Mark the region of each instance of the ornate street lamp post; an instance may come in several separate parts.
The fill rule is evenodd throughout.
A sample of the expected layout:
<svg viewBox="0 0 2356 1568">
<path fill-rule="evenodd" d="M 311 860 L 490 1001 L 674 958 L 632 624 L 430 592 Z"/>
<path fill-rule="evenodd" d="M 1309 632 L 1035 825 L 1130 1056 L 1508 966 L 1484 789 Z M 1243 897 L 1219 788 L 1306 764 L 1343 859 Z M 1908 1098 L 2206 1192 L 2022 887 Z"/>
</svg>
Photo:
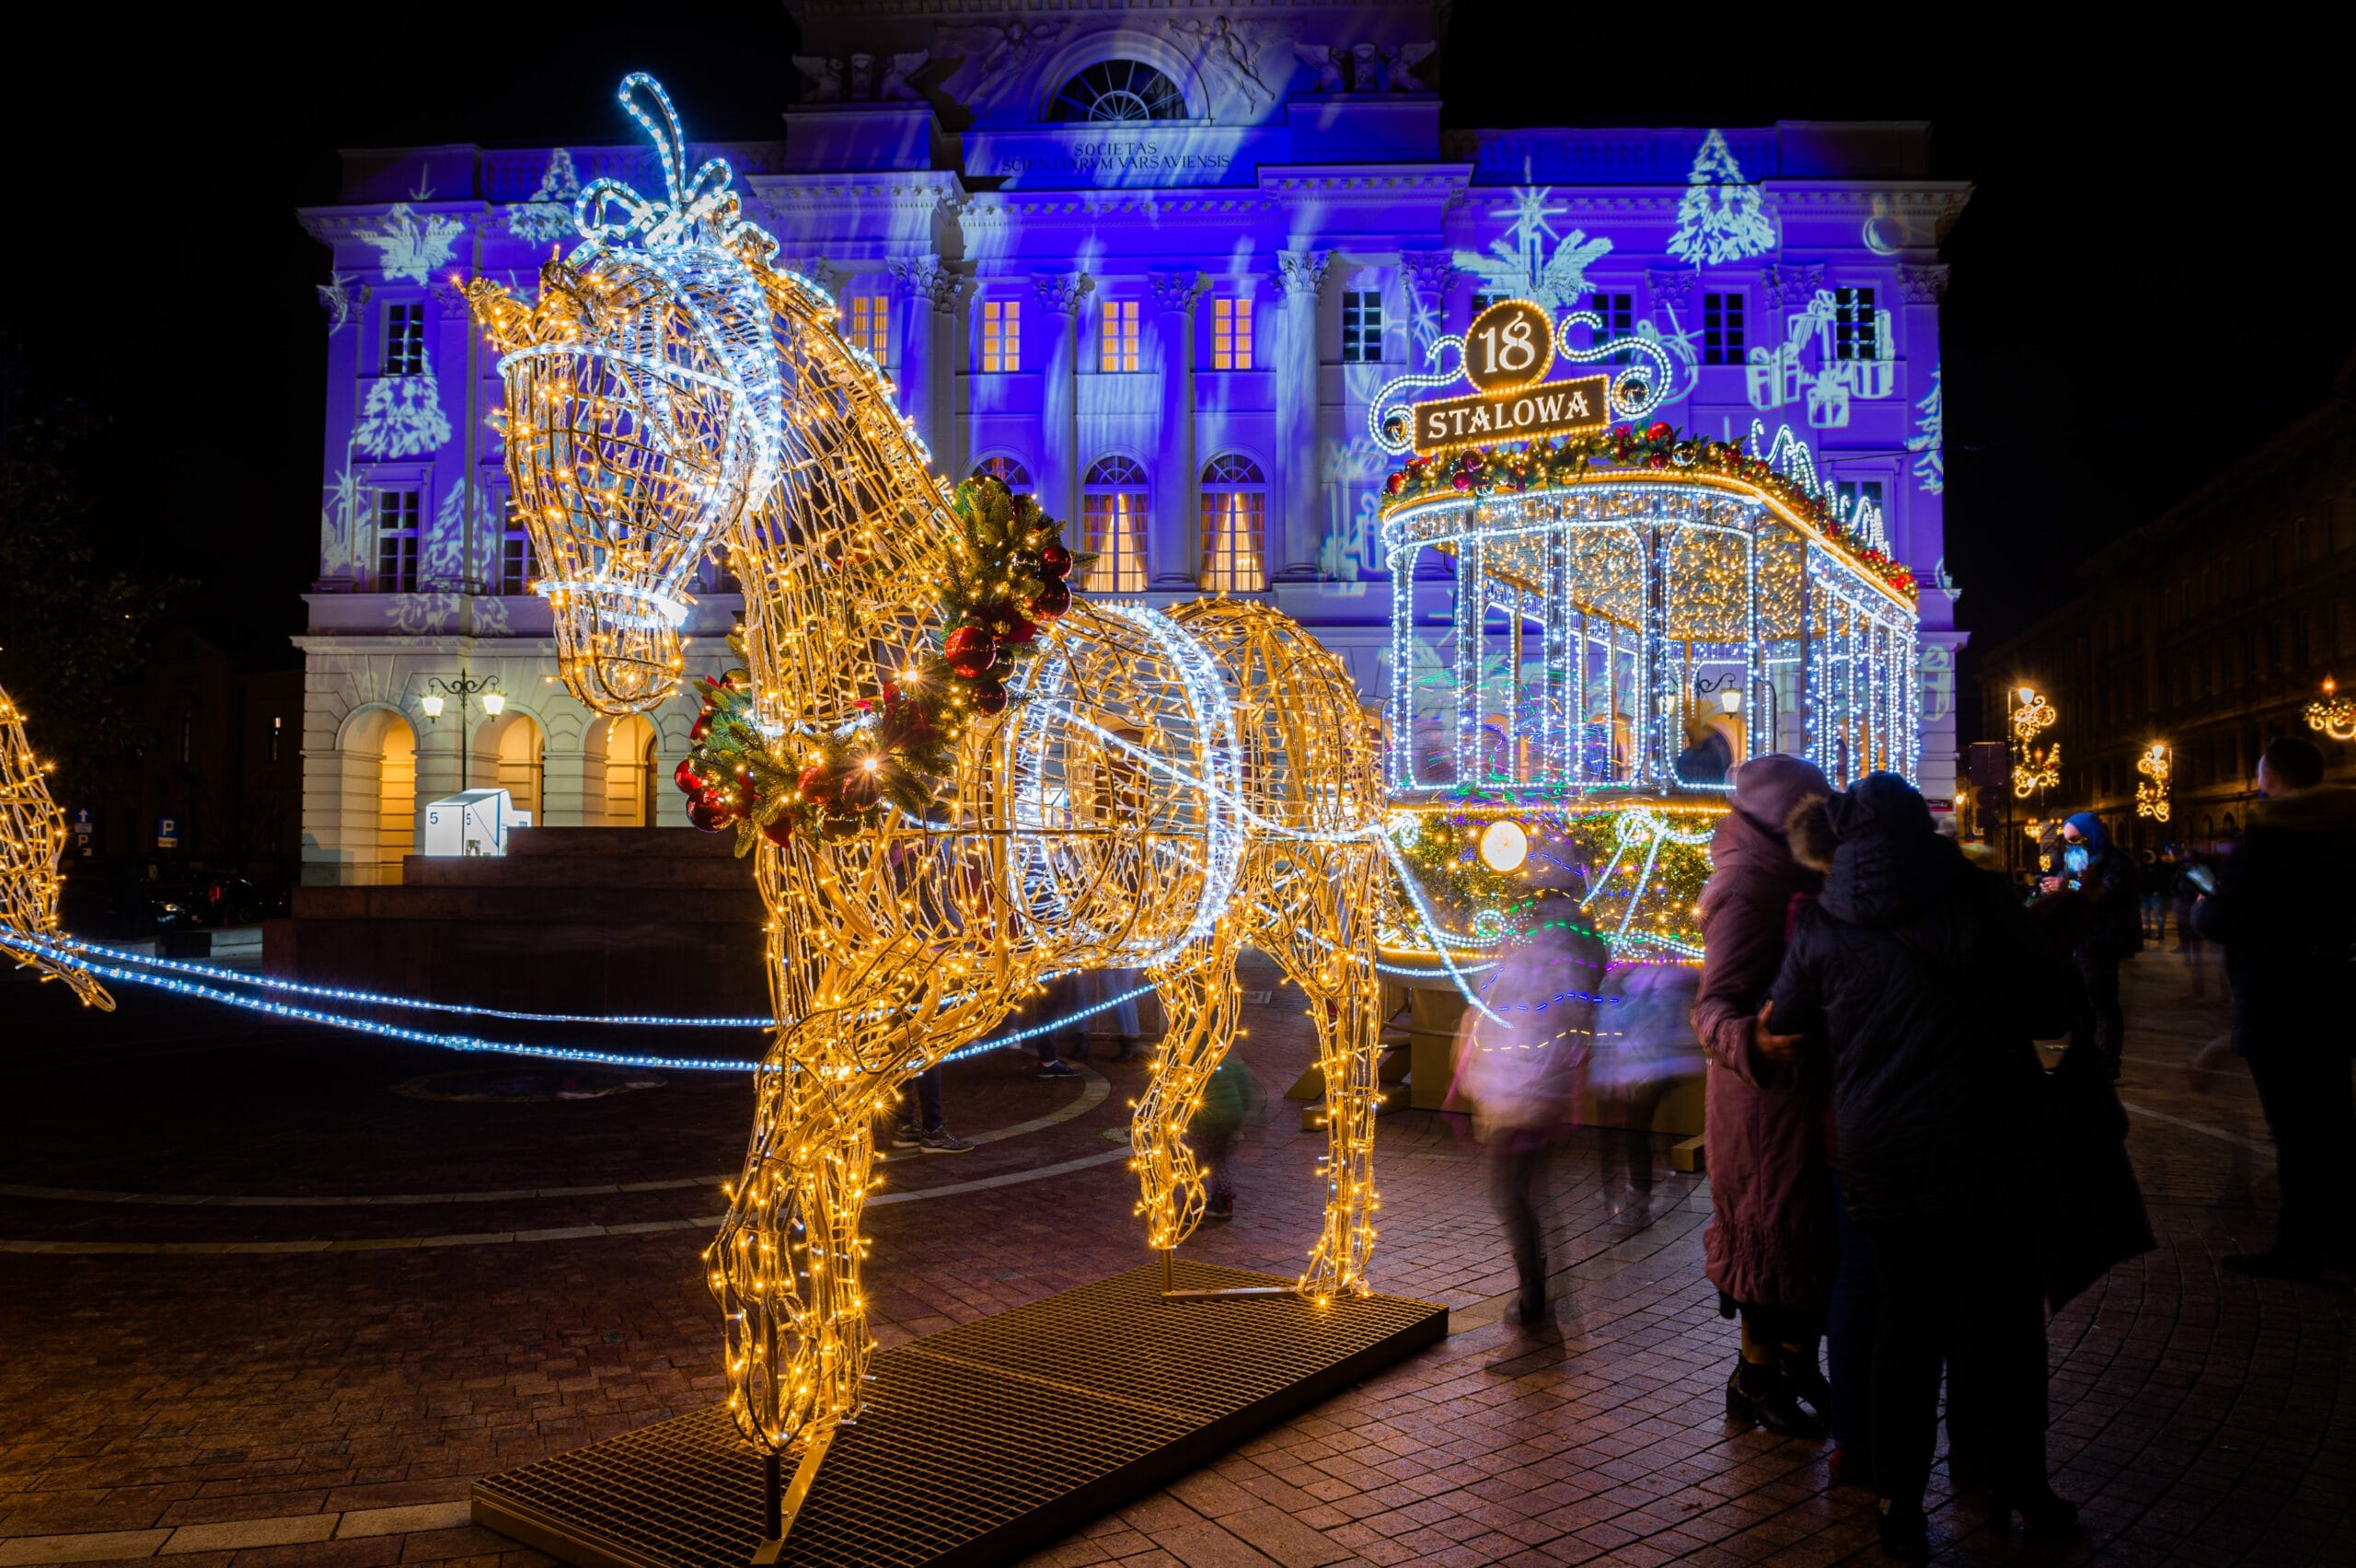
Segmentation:
<svg viewBox="0 0 2356 1568">
<path fill-rule="evenodd" d="M 469 742 L 467 706 L 469 698 L 479 697 L 480 704 L 487 717 L 496 717 L 503 710 L 504 694 L 499 689 L 497 676 L 472 679 L 463 664 L 459 677 L 454 683 L 433 676 L 427 683 L 431 689 L 421 698 L 421 705 L 428 719 L 437 722 L 445 704 L 445 697 L 456 697 L 459 703 L 459 752 L 461 767 L 460 792 L 468 789 Z"/>
<path fill-rule="evenodd" d="M 2170 776 L 2172 771 L 2172 752 L 2165 742 L 2155 740 L 2148 746 L 2137 763 L 2137 771 L 2145 776 L 2146 781 L 2138 783 L 2136 790 L 2136 811 L 2138 815 L 2165 825 L 2170 820 L 2171 809 L 2168 795 Z"/>
</svg>

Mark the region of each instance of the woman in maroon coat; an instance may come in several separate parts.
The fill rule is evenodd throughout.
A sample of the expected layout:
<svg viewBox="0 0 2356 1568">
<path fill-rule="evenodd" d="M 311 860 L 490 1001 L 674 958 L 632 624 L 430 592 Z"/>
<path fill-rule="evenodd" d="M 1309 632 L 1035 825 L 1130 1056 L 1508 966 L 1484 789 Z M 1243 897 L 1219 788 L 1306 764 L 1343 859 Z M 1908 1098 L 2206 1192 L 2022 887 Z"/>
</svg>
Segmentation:
<svg viewBox="0 0 2356 1568">
<path fill-rule="evenodd" d="M 1694 1013 L 1695 1030 L 1706 1056 L 1705 1160 L 1714 1212 L 1705 1234 L 1706 1274 L 1719 1289 L 1723 1314 L 1741 1317 L 1740 1359 L 1727 1387 L 1728 1414 L 1785 1435 L 1821 1436 L 1830 1392 L 1817 1367 L 1817 1351 L 1838 1256 L 1826 1146 L 1826 1085 L 1815 1076 L 1796 1079 L 1761 1056 L 1755 1039 L 1761 1004 L 1781 966 L 1795 897 L 1817 892 L 1822 878 L 1792 857 L 1782 825 L 1796 805 L 1831 792 L 1820 770 L 1796 756 L 1767 754 L 1736 769 L 1731 810 L 1716 828 L 1711 848 L 1714 870 L 1701 899 L 1701 922 L 1706 953 Z"/>
</svg>

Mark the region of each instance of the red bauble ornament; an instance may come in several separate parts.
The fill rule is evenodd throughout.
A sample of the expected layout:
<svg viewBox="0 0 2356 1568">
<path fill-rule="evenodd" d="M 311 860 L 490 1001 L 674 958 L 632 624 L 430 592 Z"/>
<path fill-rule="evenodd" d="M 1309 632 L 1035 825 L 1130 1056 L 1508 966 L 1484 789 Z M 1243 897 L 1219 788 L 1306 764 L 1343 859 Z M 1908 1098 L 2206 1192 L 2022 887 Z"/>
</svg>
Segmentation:
<svg viewBox="0 0 2356 1568">
<path fill-rule="evenodd" d="M 1036 638 L 1037 627 L 1032 620 L 1017 616 L 1005 623 L 1007 629 L 1000 633 L 1000 640 L 1010 644 L 1029 644 Z"/>
<path fill-rule="evenodd" d="M 674 779 L 677 788 L 691 796 L 702 793 L 706 788 L 706 782 L 696 770 L 694 758 L 682 759 L 675 769 Z"/>
<path fill-rule="evenodd" d="M 804 798 L 823 804 L 831 802 L 835 793 L 836 781 L 830 770 L 822 763 L 814 763 L 804 768 L 797 778 L 797 787 Z"/>
<path fill-rule="evenodd" d="M 1003 686 L 996 681 L 989 681 L 974 686 L 971 695 L 972 704 L 978 712 L 987 716 L 993 716 L 1002 711 L 1007 704 L 1007 697 Z"/>
<path fill-rule="evenodd" d="M 711 709 L 706 708 L 699 713 L 698 718 L 690 726 L 689 736 L 690 742 L 700 742 L 709 735 L 710 727 Z"/>
<path fill-rule="evenodd" d="M 795 834 L 792 820 L 789 814 L 781 813 L 777 817 L 761 825 L 759 830 L 765 838 L 781 847 L 789 847 Z"/>
<path fill-rule="evenodd" d="M 1646 439 L 1649 442 L 1657 443 L 1669 440 L 1674 434 L 1674 428 L 1666 421 L 1656 421 L 1648 427 L 1646 432 Z"/>
<path fill-rule="evenodd" d="M 1043 573 L 1051 580 L 1061 580 L 1068 576 L 1073 565 L 1072 558 L 1068 549 L 1059 542 L 1050 542 L 1039 551 L 1039 561 Z"/>
<path fill-rule="evenodd" d="M 1651 469 L 1666 469 L 1669 465 L 1669 460 L 1666 455 L 1656 454 L 1646 459 L 1646 467 Z"/>
<path fill-rule="evenodd" d="M 1469 491 L 1472 487 L 1473 480 L 1471 473 L 1460 472 L 1452 477 L 1452 487 L 1461 491 Z"/>
<path fill-rule="evenodd" d="M 995 663 L 997 656 L 995 640 L 988 632 L 978 627 L 959 627 L 948 635 L 944 650 L 946 659 L 958 675 L 970 679 L 981 676 Z"/>
<path fill-rule="evenodd" d="M 1395 496 L 1403 493 L 1406 488 L 1407 477 L 1404 472 L 1394 472 L 1386 478 L 1385 485 L 1387 493 Z"/>
<path fill-rule="evenodd" d="M 848 812 L 861 812 L 873 807 L 881 797 L 882 784 L 880 769 L 872 769 L 862 765 L 853 768 L 844 775 L 839 784 L 839 798 L 842 809 Z"/>
<path fill-rule="evenodd" d="M 1053 622 L 1069 610 L 1072 592 L 1064 581 L 1052 581 L 1032 600 L 1028 607 L 1030 617 L 1040 622 Z"/>
<path fill-rule="evenodd" d="M 707 832 L 718 832 L 728 826 L 734 814 L 730 807 L 718 797 L 711 795 L 697 795 L 688 801 L 687 811 L 691 825 Z"/>
</svg>

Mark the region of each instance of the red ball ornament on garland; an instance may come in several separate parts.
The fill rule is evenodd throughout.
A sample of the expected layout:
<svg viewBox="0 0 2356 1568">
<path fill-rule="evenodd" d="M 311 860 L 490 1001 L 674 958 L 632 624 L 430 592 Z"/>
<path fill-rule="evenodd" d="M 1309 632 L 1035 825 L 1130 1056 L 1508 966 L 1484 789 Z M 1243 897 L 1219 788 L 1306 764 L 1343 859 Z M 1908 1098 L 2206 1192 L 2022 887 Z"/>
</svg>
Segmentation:
<svg viewBox="0 0 2356 1568">
<path fill-rule="evenodd" d="M 1068 611 L 1071 602 L 1071 592 L 1066 582 L 1051 581 L 1028 605 L 1028 614 L 1034 620 L 1045 623 L 1057 620 Z"/>
<path fill-rule="evenodd" d="M 1007 696 L 1002 685 L 994 680 L 977 684 L 971 691 L 971 701 L 976 710 L 986 716 L 995 716 L 1003 710 L 1007 703 Z"/>
<path fill-rule="evenodd" d="M 707 787 L 705 781 L 698 772 L 693 758 L 685 758 L 675 767 L 674 779 L 676 786 L 684 792 L 692 796 L 702 793 Z"/>
<path fill-rule="evenodd" d="M 700 742 L 710 734 L 711 709 L 706 707 L 699 715 L 690 727 L 688 734 L 691 742 Z"/>
<path fill-rule="evenodd" d="M 996 640 L 980 627 L 959 627 L 950 633 L 946 640 L 944 650 L 946 660 L 958 675 L 970 679 L 981 676 L 997 662 Z"/>
<path fill-rule="evenodd" d="M 789 815 L 782 813 L 760 826 L 761 835 L 770 842 L 781 847 L 790 847 L 795 831 L 792 821 Z"/>
<path fill-rule="evenodd" d="M 719 832 L 728 826 L 733 815 L 730 807 L 717 796 L 705 794 L 692 797 L 687 806 L 687 816 L 692 825 L 705 832 Z"/>
<path fill-rule="evenodd" d="M 1039 551 L 1039 561 L 1043 574 L 1052 580 L 1062 580 L 1068 576 L 1072 568 L 1073 562 L 1070 551 L 1059 542 L 1050 542 Z"/>
<path fill-rule="evenodd" d="M 1386 478 L 1385 485 L 1387 493 L 1395 496 L 1402 494 L 1406 488 L 1407 477 L 1404 472 L 1393 472 Z"/>
<path fill-rule="evenodd" d="M 805 799 L 823 804 L 831 804 L 836 791 L 836 779 L 825 763 L 813 763 L 804 768 L 797 778 L 797 788 Z"/>
<path fill-rule="evenodd" d="M 882 785 L 880 767 L 862 764 L 848 771 L 840 780 L 838 795 L 842 809 L 848 812 L 862 812 L 872 808 L 881 798 Z"/>
<path fill-rule="evenodd" d="M 1646 438 L 1648 442 L 1657 443 L 1669 440 L 1674 434 L 1674 428 L 1666 421 L 1656 421 L 1649 426 L 1646 432 Z"/>
</svg>

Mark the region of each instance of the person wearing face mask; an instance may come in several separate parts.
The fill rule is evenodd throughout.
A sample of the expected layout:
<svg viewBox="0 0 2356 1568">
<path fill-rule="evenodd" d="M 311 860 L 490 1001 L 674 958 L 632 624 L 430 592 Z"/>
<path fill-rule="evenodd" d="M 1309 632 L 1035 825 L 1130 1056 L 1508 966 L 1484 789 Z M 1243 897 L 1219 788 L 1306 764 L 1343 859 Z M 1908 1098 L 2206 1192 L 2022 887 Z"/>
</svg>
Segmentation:
<svg viewBox="0 0 2356 1568">
<path fill-rule="evenodd" d="M 2141 950 L 2142 938 L 2137 872 L 2131 859 L 2113 845 L 2104 824 L 2095 813 L 2084 811 L 2068 817 L 2062 826 L 2060 853 L 2050 873 L 2040 879 L 2039 889 L 2047 896 L 2073 891 L 2085 900 L 2091 917 L 2073 956 L 2086 992 L 2090 1009 L 2073 1034 L 2073 1045 L 2091 1044 L 2113 1079 L 2119 1078 L 2124 1024 L 2119 991 L 2120 963 Z"/>
</svg>

